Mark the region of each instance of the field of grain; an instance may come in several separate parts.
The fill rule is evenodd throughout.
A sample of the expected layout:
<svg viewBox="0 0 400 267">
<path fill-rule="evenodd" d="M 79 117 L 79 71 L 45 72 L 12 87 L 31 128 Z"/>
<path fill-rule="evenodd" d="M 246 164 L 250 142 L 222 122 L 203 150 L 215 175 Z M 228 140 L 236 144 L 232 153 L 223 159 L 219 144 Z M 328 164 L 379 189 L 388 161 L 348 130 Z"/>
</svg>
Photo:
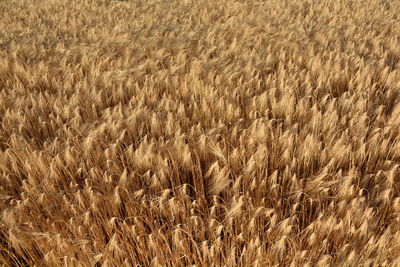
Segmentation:
<svg viewBox="0 0 400 267">
<path fill-rule="evenodd" d="M 400 266 L 400 1 L 361 0 L 217 0 L 136 0 L 120 1 L 98 0 L 7 0 L 0 3 L 0 264 L 6 266 L 383 266 Z"/>
</svg>

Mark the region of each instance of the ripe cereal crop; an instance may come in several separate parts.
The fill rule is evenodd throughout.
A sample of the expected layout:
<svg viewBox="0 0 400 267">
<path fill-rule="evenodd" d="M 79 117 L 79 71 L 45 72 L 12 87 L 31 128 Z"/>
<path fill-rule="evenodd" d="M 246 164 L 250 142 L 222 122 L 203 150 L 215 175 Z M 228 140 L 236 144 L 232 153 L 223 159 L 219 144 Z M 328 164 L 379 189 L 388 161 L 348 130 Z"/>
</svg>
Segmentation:
<svg viewBox="0 0 400 267">
<path fill-rule="evenodd" d="M 400 1 L 360 0 L 218 0 L 129 0 L 123 1 L 95 0 L 0 0 L 0 265 L 13 266 L 400 266 Z"/>
</svg>

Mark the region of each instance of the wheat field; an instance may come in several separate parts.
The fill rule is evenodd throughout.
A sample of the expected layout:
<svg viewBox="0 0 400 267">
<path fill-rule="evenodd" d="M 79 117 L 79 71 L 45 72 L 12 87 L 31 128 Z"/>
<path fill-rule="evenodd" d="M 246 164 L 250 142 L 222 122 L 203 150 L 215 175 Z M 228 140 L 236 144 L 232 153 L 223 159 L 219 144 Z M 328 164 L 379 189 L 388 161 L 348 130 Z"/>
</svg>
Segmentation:
<svg viewBox="0 0 400 267">
<path fill-rule="evenodd" d="M 382 266 L 400 266 L 400 1 L 358 0 L 168 0 L 164 1 L 144 0 L 113 1 L 105 0 L 0 0 L 0 264 L 4 266 Z"/>
</svg>

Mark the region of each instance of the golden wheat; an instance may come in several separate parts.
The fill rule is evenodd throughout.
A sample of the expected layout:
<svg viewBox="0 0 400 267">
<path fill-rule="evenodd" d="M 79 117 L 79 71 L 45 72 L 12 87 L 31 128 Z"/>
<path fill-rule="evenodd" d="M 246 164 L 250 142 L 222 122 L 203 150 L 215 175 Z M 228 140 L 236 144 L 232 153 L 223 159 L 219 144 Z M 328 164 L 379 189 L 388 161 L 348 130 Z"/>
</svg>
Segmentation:
<svg viewBox="0 0 400 267">
<path fill-rule="evenodd" d="M 3 266 L 377 266 L 400 265 L 400 56 L 400 2 L 375 0 L 332 0 L 316 1 L 192 0 L 144 1 L 11 0 L 0 2 L 0 261 Z"/>
</svg>

